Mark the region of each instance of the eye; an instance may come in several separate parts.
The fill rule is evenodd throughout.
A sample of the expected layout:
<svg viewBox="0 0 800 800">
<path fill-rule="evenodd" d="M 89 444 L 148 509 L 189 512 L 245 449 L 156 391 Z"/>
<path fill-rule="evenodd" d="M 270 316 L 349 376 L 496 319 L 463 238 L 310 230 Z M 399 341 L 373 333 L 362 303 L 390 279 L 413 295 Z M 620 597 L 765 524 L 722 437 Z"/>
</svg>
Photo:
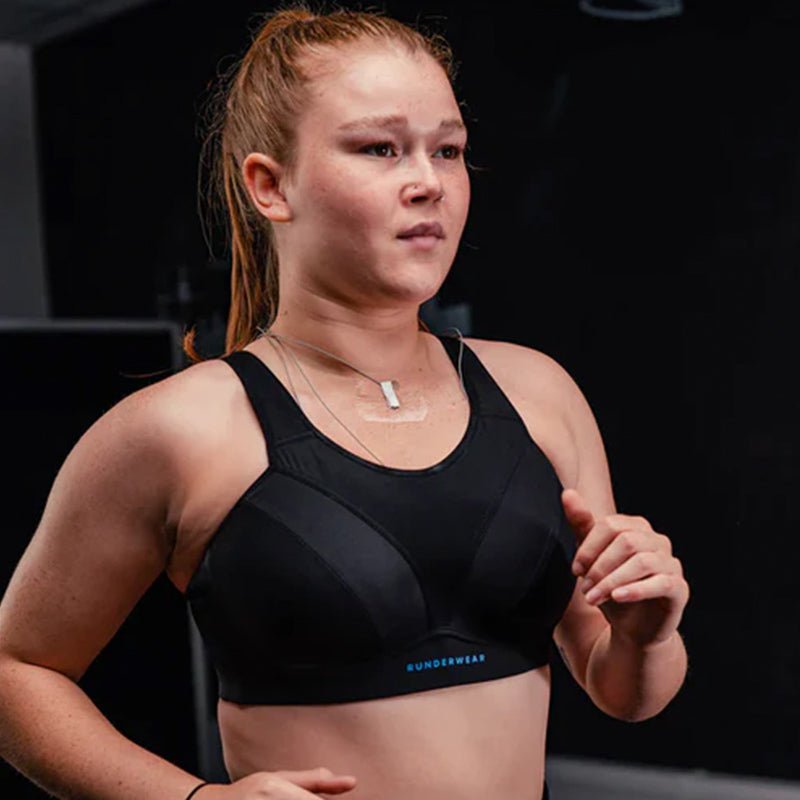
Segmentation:
<svg viewBox="0 0 800 800">
<path fill-rule="evenodd" d="M 459 158 L 463 152 L 463 148 L 458 145 L 444 145 L 440 150 L 449 150 L 451 154 L 446 160 L 455 160 Z"/>
<path fill-rule="evenodd" d="M 394 150 L 395 146 L 393 142 L 385 141 L 371 144 L 361 148 L 361 152 L 372 153 L 381 156 L 385 148 L 390 148 Z M 460 158 L 464 152 L 464 148 L 459 145 L 453 144 L 441 146 L 440 151 L 445 151 L 450 154 L 444 156 L 445 160 L 456 160 Z"/>
<path fill-rule="evenodd" d="M 390 148 L 394 148 L 394 145 L 390 142 L 380 142 L 372 144 L 365 146 L 367 147 L 362 148 L 361 152 L 375 151 L 381 148 L 389 147 Z"/>
</svg>

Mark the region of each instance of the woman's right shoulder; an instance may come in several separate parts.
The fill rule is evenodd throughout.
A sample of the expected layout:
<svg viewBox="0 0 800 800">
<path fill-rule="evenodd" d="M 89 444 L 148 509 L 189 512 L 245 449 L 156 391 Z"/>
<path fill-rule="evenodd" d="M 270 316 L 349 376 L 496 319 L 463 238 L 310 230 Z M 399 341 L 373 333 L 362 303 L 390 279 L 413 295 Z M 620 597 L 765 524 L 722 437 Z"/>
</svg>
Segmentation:
<svg viewBox="0 0 800 800">
<path fill-rule="evenodd" d="M 241 385 L 234 371 L 222 358 L 211 358 L 185 366 L 162 379 L 134 392 L 139 398 L 144 408 L 150 408 L 153 412 L 162 409 L 168 411 L 184 402 L 200 402 L 206 399 L 213 402 L 228 395 Z"/>
<path fill-rule="evenodd" d="M 127 464 L 129 469 L 146 471 L 158 465 L 161 485 L 170 486 L 170 504 L 179 496 L 190 464 L 202 463 L 220 444 L 247 400 L 237 374 L 221 359 L 209 359 L 189 366 L 126 395 L 97 419 L 81 437 L 78 450 L 102 449 L 114 463 Z"/>
<path fill-rule="evenodd" d="M 162 379 L 129 393 L 108 409 L 90 426 L 80 439 L 106 443 L 113 449 L 114 441 L 147 443 L 149 453 L 162 457 L 158 461 L 165 463 L 164 456 L 183 452 L 187 449 L 200 448 L 230 421 L 226 416 L 237 411 L 243 401 L 243 388 L 236 374 L 222 359 L 209 359 L 184 368 Z"/>
<path fill-rule="evenodd" d="M 112 428 L 118 427 L 124 434 L 115 440 L 147 442 L 148 459 L 135 459 L 136 468 L 147 469 L 144 462 L 159 466 L 162 485 L 166 494 L 166 528 L 174 533 L 183 514 L 186 501 L 197 474 L 229 447 L 232 432 L 249 411 L 249 401 L 241 382 L 233 369 L 219 357 L 193 364 L 129 394 L 106 413 L 105 426 L 113 438 Z"/>
<path fill-rule="evenodd" d="M 164 438 L 165 447 L 182 453 L 186 447 L 212 445 L 217 434 L 221 434 L 230 423 L 230 415 L 236 413 L 246 401 L 241 382 L 235 372 L 220 358 L 212 358 L 188 366 L 159 381 L 142 388 L 128 396 L 122 401 L 130 405 L 129 413 L 137 416 L 141 425 L 149 425 L 158 430 Z"/>
</svg>

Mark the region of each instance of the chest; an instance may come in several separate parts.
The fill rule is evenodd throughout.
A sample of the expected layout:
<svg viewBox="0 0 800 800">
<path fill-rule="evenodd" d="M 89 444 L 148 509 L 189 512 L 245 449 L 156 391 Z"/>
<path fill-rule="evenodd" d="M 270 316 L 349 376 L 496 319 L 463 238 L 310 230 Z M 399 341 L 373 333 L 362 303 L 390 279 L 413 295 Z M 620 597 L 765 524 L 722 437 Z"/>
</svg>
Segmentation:
<svg viewBox="0 0 800 800">
<path fill-rule="evenodd" d="M 450 385 L 442 392 L 414 390 L 398 385 L 401 409 L 389 410 L 379 388 L 365 380 L 358 384 L 355 403 L 330 402 L 326 406 L 309 391 L 303 393 L 297 385 L 287 387 L 298 400 L 303 412 L 317 431 L 347 460 L 348 453 L 367 462 L 386 464 L 404 470 L 426 470 L 447 460 L 465 440 L 470 426 L 470 407 L 459 386 Z M 209 453 L 185 467 L 184 493 L 176 538 L 177 543 L 167 573 L 178 589 L 184 592 L 214 535 L 239 501 L 270 469 L 269 447 L 243 391 L 237 401 L 240 407 L 231 409 L 227 426 L 215 437 L 197 431 L 209 439 Z M 492 348 L 474 346 L 483 364 L 514 407 L 528 434 L 564 484 L 575 468 L 569 432 L 559 411 L 542 394 L 526 390 L 507 363 L 495 356 Z M 395 488 L 387 486 L 382 497 L 390 516 L 403 507 L 405 495 Z M 447 520 L 437 521 L 435 515 L 428 519 L 426 530 L 446 536 Z M 538 385 L 533 374 L 529 384 Z"/>
</svg>

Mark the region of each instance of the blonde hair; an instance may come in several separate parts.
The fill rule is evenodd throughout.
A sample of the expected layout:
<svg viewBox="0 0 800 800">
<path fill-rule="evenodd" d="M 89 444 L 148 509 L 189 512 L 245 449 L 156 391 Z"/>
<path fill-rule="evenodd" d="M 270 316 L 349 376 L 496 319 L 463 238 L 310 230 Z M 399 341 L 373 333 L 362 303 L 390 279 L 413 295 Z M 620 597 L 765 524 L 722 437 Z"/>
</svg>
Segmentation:
<svg viewBox="0 0 800 800">
<path fill-rule="evenodd" d="M 296 2 L 261 17 L 246 54 L 225 73 L 207 108 L 210 112 L 207 137 L 201 149 L 201 166 L 210 155 L 209 207 L 220 204 L 231 250 L 231 293 L 223 356 L 242 348 L 273 323 L 278 307 L 278 257 L 271 224 L 253 205 L 243 180 L 242 163 L 248 154 L 255 151 L 268 153 L 291 175 L 296 159 L 296 124 L 309 99 L 308 84 L 314 79 L 303 67 L 306 59 L 326 56 L 322 48 L 366 40 L 400 44 L 413 54 L 424 52 L 435 59 L 453 85 L 456 71 L 451 48 L 440 34 L 427 34 L 376 11 L 355 11 L 338 8 L 327 13 L 318 13 L 307 2 Z M 183 350 L 194 363 L 205 360 L 194 348 L 195 332 L 194 327 L 183 334 Z M 419 329 L 430 331 L 422 319 L 418 318 Z"/>
</svg>

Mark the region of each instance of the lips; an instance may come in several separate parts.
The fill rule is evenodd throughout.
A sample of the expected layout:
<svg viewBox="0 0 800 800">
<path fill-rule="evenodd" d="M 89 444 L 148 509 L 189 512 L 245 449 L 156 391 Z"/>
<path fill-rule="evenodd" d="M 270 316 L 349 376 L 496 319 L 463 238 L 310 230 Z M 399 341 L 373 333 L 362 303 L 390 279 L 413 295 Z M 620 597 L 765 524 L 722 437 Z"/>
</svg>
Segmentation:
<svg viewBox="0 0 800 800">
<path fill-rule="evenodd" d="M 417 236 L 434 236 L 440 238 L 444 238 L 444 232 L 442 226 L 437 222 L 424 222 L 418 224 L 402 233 L 398 234 L 398 238 L 409 238 Z"/>
</svg>

